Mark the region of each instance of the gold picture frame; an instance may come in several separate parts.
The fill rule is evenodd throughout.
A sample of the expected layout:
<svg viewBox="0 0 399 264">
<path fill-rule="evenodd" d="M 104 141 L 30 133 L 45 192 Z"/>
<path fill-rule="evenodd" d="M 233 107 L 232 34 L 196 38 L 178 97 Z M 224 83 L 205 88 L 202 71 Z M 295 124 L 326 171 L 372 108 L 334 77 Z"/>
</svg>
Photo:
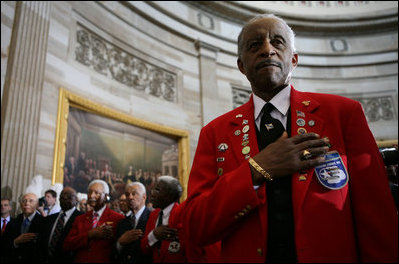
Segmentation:
<svg viewBox="0 0 399 264">
<path fill-rule="evenodd" d="M 178 178 L 183 188 L 183 193 L 181 198 L 181 202 L 185 200 L 187 196 L 187 188 L 189 165 L 189 134 L 187 131 L 173 128 L 158 124 L 149 122 L 98 104 L 71 92 L 61 87 L 59 91 L 57 122 L 55 138 L 55 143 L 52 176 L 52 186 L 56 183 L 64 184 L 64 171 L 67 146 L 68 120 L 71 108 L 75 108 L 82 111 L 121 122 L 125 124 L 160 134 L 174 139 L 177 141 L 178 149 Z"/>
</svg>

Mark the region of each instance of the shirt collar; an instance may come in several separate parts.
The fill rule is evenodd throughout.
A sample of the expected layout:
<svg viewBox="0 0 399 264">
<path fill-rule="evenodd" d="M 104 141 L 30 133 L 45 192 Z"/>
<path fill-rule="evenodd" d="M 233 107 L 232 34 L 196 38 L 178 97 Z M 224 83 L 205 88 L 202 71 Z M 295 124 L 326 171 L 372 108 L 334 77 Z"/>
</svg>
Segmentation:
<svg viewBox="0 0 399 264">
<path fill-rule="evenodd" d="M 76 208 L 77 207 L 72 207 L 72 208 L 66 211 L 65 212 L 66 217 L 69 218 L 73 213 Z M 61 209 L 60 214 L 60 215 L 65 211 L 63 211 Z"/>
<path fill-rule="evenodd" d="M 23 215 L 25 221 L 26 218 L 30 219 L 29 220 L 29 222 L 31 222 L 35 216 L 36 214 L 36 212 L 33 213 L 27 217 L 24 216 L 26 215 Z"/>
<path fill-rule="evenodd" d="M 269 101 L 283 116 L 287 115 L 288 110 L 290 106 L 290 94 L 291 92 L 290 85 L 288 85 L 277 94 Z M 254 112 L 254 117 L 256 121 L 259 117 L 264 106 L 267 102 L 266 102 L 255 94 L 253 92 Z"/>
<path fill-rule="evenodd" d="M 10 215 L 6 217 L 5 218 L 1 217 L 1 221 L 3 222 L 3 219 L 6 219 L 7 223 L 10 222 Z"/>
<path fill-rule="evenodd" d="M 142 206 L 141 209 L 139 209 L 135 215 L 135 218 L 138 219 L 142 216 L 141 215 L 143 212 L 145 208 L 145 206 Z"/>
<path fill-rule="evenodd" d="M 163 212 L 164 217 L 168 217 L 169 216 L 174 205 L 174 203 L 171 203 L 171 204 L 167 206 L 167 207 L 162 210 Z"/>
</svg>

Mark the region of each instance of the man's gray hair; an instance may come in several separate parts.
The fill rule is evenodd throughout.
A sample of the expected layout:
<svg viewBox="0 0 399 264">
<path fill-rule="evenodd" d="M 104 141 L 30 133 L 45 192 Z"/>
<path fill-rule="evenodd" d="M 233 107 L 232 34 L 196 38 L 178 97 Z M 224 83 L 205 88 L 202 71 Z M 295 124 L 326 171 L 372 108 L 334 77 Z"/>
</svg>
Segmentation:
<svg viewBox="0 0 399 264">
<path fill-rule="evenodd" d="M 126 185 L 125 190 L 127 191 L 129 187 L 136 186 L 138 186 L 141 192 L 141 194 L 146 194 L 146 190 L 145 186 L 140 182 L 137 181 L 133 182 L 132 182 Z"/>
<path fill-rule="evenodd" d="M 247 26 L 258 20 L 266 18 L 273 18 L 279 21 L 287 28 L 290 46 L 293 53 L 296 53 L 295 42 L 295 34 L 294 32 L 288 24 L 281 18 L 273 14 L 261 14 L 256 16 L 251 19 L 245 24 L 241 30 L 240 34 L 239 34 L 237 43 L 238 45 L 238 57 L 241 58 L 243 47 L 244 44 L 242 39 L 243 35 L 244 32 Z"/>
<path fill-rule="evenodd" d="M 106 182 L 102 180 L 97 179 L 92 181 L 91 181 L 88 187 L 88 191 L 92 185 L 96 183 L 99 183 L 103 185 L 104 191 L 105 194 L 109 194 L 109 187 L 107 183 Z"/>
<path fill-rule="evenodd" d="M 171 195 L 173 196 L 176 201 L 181 197 L 183 189 L 179 181 L 175 178 L 171 176 L 161 176 L 158 178 L 158 182 L 160 182 L 162 181 L 166 183 L 169 188 L 170 192 L 171 190 Z"/>
</svg>

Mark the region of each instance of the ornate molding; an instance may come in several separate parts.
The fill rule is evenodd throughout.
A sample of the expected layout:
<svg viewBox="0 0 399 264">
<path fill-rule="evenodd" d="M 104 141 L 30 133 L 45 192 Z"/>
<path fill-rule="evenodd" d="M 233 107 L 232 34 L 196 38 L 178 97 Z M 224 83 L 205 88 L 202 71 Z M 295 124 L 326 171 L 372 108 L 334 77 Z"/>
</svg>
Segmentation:
<svg viewBox="0 0 399 264">
<path fill-rule="evenodd" d="M 359 98 L 351 98 L 361 103 L 365 113 L 368 122 L 387 121 L 391 121 L 395 120 L 393 99 L 392 96 L 383 96 L 379 97 Z"/>
<path fill-rule="evenodd" d="M 232 87 L 233 105 L 233 107 L 234 109 L 240 106 L 248 101 L 250 97 L 250 95 L 252 91 L 250 90 L 234 87 Z"/>
<path fill-rule="evenodd" d="M 84 28 L 78 25 L 76 34 L 75 55 L 75 60 L 99 73 L 127 86 L 134 89 L 171 102 L 177 102 L 177 76 L 176 74 L 149 63 L 141 59 L 136 57 L 131 54 L 112 44 Z"/>
<path fill-rule="evenodd" d="M 361 103 L 365 113 L 366 118 L 369 123 L 381 121 L 392 121 L 396 119 L 394 114 L 395 112 L 394 108 L 394 104 L 392 96 L 382 96 L 378 97 L 350 98 L 357 101 Z M 248 101 L 250 96 L 251 92 L 250 90 L 240 88 L 232 87 L 233 105 L 234 109 Z"/>
</svg>

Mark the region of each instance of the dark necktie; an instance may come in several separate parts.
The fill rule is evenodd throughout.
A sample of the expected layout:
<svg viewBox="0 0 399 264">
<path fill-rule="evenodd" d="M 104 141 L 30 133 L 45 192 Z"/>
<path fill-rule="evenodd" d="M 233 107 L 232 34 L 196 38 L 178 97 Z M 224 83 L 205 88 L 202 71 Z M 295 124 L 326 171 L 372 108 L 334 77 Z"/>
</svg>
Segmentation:
<svg viewBox="0 0 399 264">
<path fill-rule="evenodd" d="M 30 222 L 29 218 L 25 218 L 25 221 L 24 219 L 23 224 L 21 229 L 21 233 L 26 233 L 28 231 Z"/>
<path fill-rule="evenodd" d="M 163 217 L 163 211 L 161 210 L 159 214 L 158 220 L 157 227 L 161 225 L 162 225 Z"/>
<path fill-rule="evenodd" d="M 58 242 L 62 234 L 63 228 L 64 228 L 64 224 L 65 212 L 63 212 L 60 216 L 60 218 L 59 218 L 50 241 L 49 246 L 49 253 L 52 257 L 53 256 Z"/>
<path fill-rule="evenodd" d="M 136 220 L 135 214 L 133 212 L 132 215 L 129 217 L 130 223 L 133 229 L 135 228 Z"/>
<path fill-rule="evenodd" d="M 280 121 L 272 117 L 270 114 L 274 107 L 271 103 L 266 103 L 262 110 L 263 112 L 260 125 L 261 149 L 265 148 L 265 147 L 274 142 L 280 137 L 285 130 L 284 127 Z"/>
</svg>

